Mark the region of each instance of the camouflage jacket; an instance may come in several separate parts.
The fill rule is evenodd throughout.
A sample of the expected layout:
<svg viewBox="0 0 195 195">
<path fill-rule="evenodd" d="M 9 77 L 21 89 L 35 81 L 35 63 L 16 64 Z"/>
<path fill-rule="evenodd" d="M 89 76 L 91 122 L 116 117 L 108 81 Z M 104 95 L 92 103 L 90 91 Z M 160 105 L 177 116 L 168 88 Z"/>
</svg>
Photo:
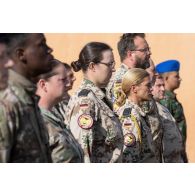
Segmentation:
<svg viewBox="0 0 195 195">
<path fill-rule="evenodd" d="M 163 126 L 163 150 L 164 162 L 171 163 L 182 163 L 183 161 L 182 157 L 182 153 L 184 149 L 182 140 L 182 136 L 178 127 L 176 124 L 175 120 L 167 108 L 166 108 L 162 105 L 160 103 L 156 102 L 156 103 L 158 110 Z"/>
<path fill-rule="evenodd" d="M 91 81 L 84 79 L 80 87 L 74 96 L 72 96 L 69 102 L 67 109 L 67 118 L 66 120 L 73 134 L 80 144 L 84 151 L 85 162 L 121 162 L 122 151 L 123 145 L 123 139 L 121 126 L 119 121 L 110 108 L 111 104 L 106 97 L 102 90 L 95 86 Z"/>
<path fill-rule="evenodd" d="M 4 106 L 1 106 L 0 125 L 0 162 L 13 162 L 17 163 L 26 162 L 24 163 L 33 162 L 51 162 L 50 150 L 49 149 L 48 134 L 46 128 L 42 119 L 40 111 L 37 103 L 39 99 L 35 94 L 36 89 L 34 84 L 33 84 L 28 80 L 10 69 L 9 74 L 9 86 L 7 90 L 1 92 L 0 97 L 4 102 Z"/>
<path fill-rule="evenodd" d="M 187 129 L 186 120 L 184 114 L 183 108 L 180 102 L 177 100 L 176 95 L 175 93 L 169 91 L 165 91 L 165 95 L 164 99 L 159 102 L 166 107 L 175 119 L 178 126 L 182 134 L 183 140 L 185 144 L 186 138 L 186 127 Z"/>
<path fill-rule="evenodd" d="M 113 106 L 114 112 L 118 112 L 116 111 L 120 108 L 119 107 L 116 102 L 118 98 L 119 95 L 118 95 L 121 90 L 122 78 L 124 74 L 128 71 L 128 67 L 124 64 L 123 63 L 120 67 L 112 77 L 110 80 L 109 85 L 108 83 L 107 89 L 109 100 L 110 98 L 113 103 Z"/>
<path fill-rule="evenodd" d="M 51 152 L 51 154 L 53 162 L 57 163 L 64 162 L 76 163 L 80 163 L 84 162 L 83 156 L 83 152 L 80 146 L 76 140 L 75 139 L 70 130 L 67 129 L 62 119 L 59 115 L 55 115 L 55 114 L 45 109 L 41 108 L 41 112 L 45 121 L 46 122 L 49 134 L 49 140 Z"/>
<path fill-rule="evenodd" d="M 65 118 L 67 106 L 70 99 L 70 98 L 69 94 L 65 99 L 62 100 L 64 101 L 62 101 L 56 105 L 55 106 L 54 105 L 53 112 L 58 112 L 56 113 L 60 114 L 63 119 L 64 123 L 65 122 Z"/>
<path fill-rule="evenodd" d="M 142 162 L 144 163 L 149 162 L 153 163 L 155 162 L 159 162 L 158 156 L 156 156 L 155 151 L 155 146 L 156 148 L 154 141 L 153 142 L 151 131 L 147 124 L 145 120 L 145 114 L 140 107 L 127 99 L 125 104 L 121 107 L 118 110 L 118 115 L 121 122 L 124 136 L 124 143 L 123 158 L 123 162 Z"/>
</svg>

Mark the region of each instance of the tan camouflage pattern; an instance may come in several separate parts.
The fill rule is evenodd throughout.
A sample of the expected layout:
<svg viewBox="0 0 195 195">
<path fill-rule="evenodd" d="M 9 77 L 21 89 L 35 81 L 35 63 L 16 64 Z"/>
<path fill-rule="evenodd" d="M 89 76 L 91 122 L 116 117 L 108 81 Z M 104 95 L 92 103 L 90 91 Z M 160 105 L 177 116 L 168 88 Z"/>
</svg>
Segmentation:
<svg viewBox="0 0 195 195">
<path fill-rule="evenodd" d="M 41 112 L 45 121 L 46 122 L 49 134 L 49 141 L 51 152 L 52 159 L 54 163 L 80 163 L 84 162 L 83 153 L 83 152 L 80 146 L 74 137 L 69 129 L 67 129 L 60 115 L 57 115 L 57 113 L 50 112 L 50 111 L 43 108 L 41 108 Z"/>
<path fill-rule="evenodd" d="M 100 163 L 117 162 L 121 162 L 123 143 L 123 138 L 121 126 L 119 121 L 111 109 L 110 109 L 109 105 L 104 102 L 109 102 L 102 90 L 95 86 L 91 81 L 84 79 L 80 87 L 74 96 L 70 100 L 67 109 L 66 121 L 73 134 L 80 144 L 84 152 L 84 161 L 89 163 L 90 162 Z M 79 92 L 83 91 L 83 89 L 87 89 L 89 92 L 87 95 L 79 96 Z"/>
<path fill-rule="evenodd" d="M 155 153 L 155 144 L 153 141 L 151 131 L 146 122 L 144 118 L 145 118 L 145 114 L 140 107 L 127 99 L 125 104 L 119 109 L 117 113 L 122 124 L 123 133 L 124 137 L 123 161 L 123 162 L 128 163 L 155 163 L 159 162 L 159 158 Z M 126 144 L 126 135 L 128 135 L 129 134 L 133 134 L 135 138 L 135 143 L 131 145 Z M 126 109 L 130 109 L 130 111 L 126 116 L 124 113 L 125 108 Z"/>
<path fill-rule="evenodd" d="M 5 103 L 0 108 L 0 162 L 28 163 L 37 162 L 51 162 L 51 158 L 50 154 L 49 145 L 48 134 L 40 113 L 37 103 L 39 99 L 35 94 L 36 89 L 34 84 L 33 84 L 28 80 L 10 69 L 9 74 L 9 85 L 8 89 L 0 92 L 0 98 Z"/>
<path fill-rule="evenodd" d="M 115 72 L 110 80 L 110 81 L 106 89 L 107 89 L 109 99 L 111 100 L 113 104 L 113 108 L 114 112 L 118 113 L 117 112 L 117 111 L 119 108 L 119 107 L 116 102 L 119 96 L 119 92 L 121 91 L 122 78 L 124 74 L 128 71 L 128 67 L 124 64 L 122 64 L 119 69 Z"/>
</svg>

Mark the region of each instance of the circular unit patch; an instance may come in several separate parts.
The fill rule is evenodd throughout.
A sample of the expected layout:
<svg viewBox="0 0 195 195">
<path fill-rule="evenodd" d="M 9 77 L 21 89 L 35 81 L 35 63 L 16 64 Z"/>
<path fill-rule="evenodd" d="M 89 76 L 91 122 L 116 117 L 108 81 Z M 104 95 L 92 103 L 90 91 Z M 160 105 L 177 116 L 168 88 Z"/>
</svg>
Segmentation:
<svg viewBox="0 0 195 195">
<path fill-rule="evenodd" d="M 134 145 L 136 141 L 136 136 L 135 138 L 134 134 L 130 133 L 126 133 L 128 134 L 124 135 L 124 142 L 125 146 L 130 147 Z"/>
<path fill-rule="evenodd" d="M 93 120 L 91 116 L 87 114 L 82 114 L 78 119 L 78 123 L 79 127 L 83 128 L 84 129 L 90 129 L 91 128 L 93 124 Z"/>
</svg>

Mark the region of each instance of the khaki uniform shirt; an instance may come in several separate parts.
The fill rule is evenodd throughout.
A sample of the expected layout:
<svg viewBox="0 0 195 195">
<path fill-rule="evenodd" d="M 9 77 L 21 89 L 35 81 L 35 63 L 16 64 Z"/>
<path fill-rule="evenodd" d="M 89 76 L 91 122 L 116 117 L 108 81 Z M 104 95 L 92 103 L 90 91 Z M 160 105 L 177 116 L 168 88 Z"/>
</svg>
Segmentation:
<svg viewBox="0 0 195 195">
<path fill-rule="evenodd" d="M 111 104 L 106 97 L 102 90 L 93 84 L 91 81 L 84 79 L 79 89 L 76 93 L 70 100 L 68 105 L 67 110 L 66 122 L 70 128 L 73 134 L 80 144 L 84 151 L 85 162 L 121 162 L 122 151 L 123 145 L 123 139 L 121 126 L 119 121 L 111 109 Z"/>
<path fill-rule="evenodd" d="M 127 163 L 135 162 L 133 163 L 140 162 L 138 163 L 143 162 L 145 163 L 150 162 L 152 163 L 159 162 L 159 159 L 155 152 L 155 144 L 152 138 L 152 134 L 150 129 L 147 124 L 144 118 L 145 114 L 140 107 L 127 99 L 126 102 L 118 111 L 119 118 L 122 124 L 122 126 L 124 137 L 123 163 L 124 162 L 129 162 Z"/>
</svg>

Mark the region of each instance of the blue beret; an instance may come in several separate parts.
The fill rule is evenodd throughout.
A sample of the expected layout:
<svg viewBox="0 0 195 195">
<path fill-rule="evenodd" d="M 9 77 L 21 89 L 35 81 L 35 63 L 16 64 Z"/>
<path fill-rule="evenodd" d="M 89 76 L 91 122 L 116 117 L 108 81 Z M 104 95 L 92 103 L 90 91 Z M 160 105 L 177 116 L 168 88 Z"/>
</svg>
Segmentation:
<svg viewBox="0 0 195 195">
<path fill-rule="evenodd" d="M 157 73 L 161 74 L 162 73 L 170 72 L 175 71 L 179 71 L 180 67 L 180 65 L 179 61 L 175 60 L 169 60 L 162 62 L 158 64 L 155 68 Z"/>
</svg>

